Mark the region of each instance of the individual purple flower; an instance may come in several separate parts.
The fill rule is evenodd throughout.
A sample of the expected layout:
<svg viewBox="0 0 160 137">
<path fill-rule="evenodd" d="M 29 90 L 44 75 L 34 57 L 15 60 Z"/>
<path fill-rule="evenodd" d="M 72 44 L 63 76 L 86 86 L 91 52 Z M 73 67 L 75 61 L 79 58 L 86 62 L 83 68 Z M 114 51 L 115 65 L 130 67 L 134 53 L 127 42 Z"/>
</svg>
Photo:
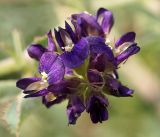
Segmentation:
<svg viewBox="0 0 160 137">
<path fill-rule="evenodd" d="M 118 65 L 122 62 L 126 60 L 131 56 L 139 52 L 140 50 L 140 49 L 137 45 L 137 43 L 135 43 L 135 38 L 136 34 L 133 32 L 128 32 L 126 33 L 119 38 L 115 43 L 116 58 L 117 64 Z"/>
<path fill-rule="evenodd" d="M 104 121 L 108 119 L 108 113 L 107 108 L 109 104 L 107 98 L 101 94 L 100 93 L 96 93 L 95 91 L 95 94 L 93 90 L 92 92 L 92 95 L 90 95 L 86 102 L 86 110 L 89 114 L 90 112 L 90 116 L 93 123 L 98 123 L 98 122 L 102 123 Z"/>
<path fill-rule="evenodd" d="M 90 112 L 90 116 L 93 123 L 98 123 L 98 122 L 102 123 L 102 121 L 104 121 L 108 119 L 108 112 L 107 110 L 108 102 L 107 98 L 103 95 L 103 89 L 105 85 L 105 80 L 103 76 L 103 72 L 99 72 L 98 70 L 94 69 L 89 69 L 87 73 L 89 75 L 87 75 L 90 88 L 89 94 L 90 93 L 87 97 L 86 102 L 86 110 L 89 114 Z"/>
<path fill-rule="evenodd" d="M 114 20 L 112 12 L 106 9 L 102 8 L 101 8 L 97 11 L 97 15 L 95 16 L 92 15 L 86 12 L 85 12 L 78 14 L 73 14 L 71 17 L 71 21 L 75 27 L 81 35 L 82 36 L 96 36 L 105 37 L 105 35 L 109 33 L 114 23 Z"/>
<path fill-rule="evenodd" d="M 127 87 L 121 84 L 121 82 L 117 81 L 119 80 L 115 78 L 111 75 L 107 75 L 106 77 L 105 75 L 105 80 L 104 93 L 106 93 L 110 95 L 112 95 L 118 97 L 132 97 L 132 94 L 135 92 L 131 89 L 130 89 Z"/>
<path fill-rule="evenodd" d="M 81 97 L 76 95 L 71 95 L 69 98 L 69 100 L 67 108 L 67 112 L 68 120 L 69 122 L 67 123 L 72 124 L 76 124 L 76 121 L 79 116 L 80 118 L 81 113 L 85 110 L 85 106 L 84 105 Z"/>
<path fill-rule="evenodd" d="M 94 69 L 96 69 L 101 72 L 112 70 L 116 68 L 116 60 L 114 56 L 113 52 L 108 45 L 105 44 L 105 39 L 100 37 L 94 36 L 89 36 L 91 37 L 87 37 L 87 39 L 90 45 L 90 55 L 89 64 L 89 68 Z"/>
<path fill-rule="evenodd" d="M 81 37 L 83 38 L 79 39 L 79 41 L 75 33 L 67 22 L 65 22 L 65 29 L 59 27 L 58 32 L 55 28 L 55 37 L 59 46 L 63 53 L 60 56 L 64 63 L 66 67 L 70 68 L 74 68 L 79 66 L 84 63 L 84 60 L 88 57 L 89 51 L 89 47 L 88 42 L 85 38 Z"/>
<path fill-rule="evenodd" d="M 16 86 L 21 89 L 22 89 L 25 94 L 28 94 L 24 97 L 26 98 L 31 97 L 35 97 L 47 95 L 50 91 L 48 90 L 48 86 L 59 82 L 63 80 L 65 71 L 64 65 L 63 63 L 57 54 L 54 54 L 50 52 L 45 52 L 41 57 L 39 63 L 39 72 L 41 76 L 42 77 L 24 78 L 23 78 L 17 81 Z"/>
<path fill-rule="evenodd" d="M 43 54 L 43 53 L 48 52 L 52 52 L 56 51 L 56 46 L 54 40 L 53 42 L 53 38 L 51 30 L 47 33 L 48 39 L 48 44 L 47 48 L 44 47 L 40 44 L 31 44 L 27 50 L 28 51 L 28 55 L 32 58 L 33 58 L 39 61 L 41 57 Z"/>
</svg>

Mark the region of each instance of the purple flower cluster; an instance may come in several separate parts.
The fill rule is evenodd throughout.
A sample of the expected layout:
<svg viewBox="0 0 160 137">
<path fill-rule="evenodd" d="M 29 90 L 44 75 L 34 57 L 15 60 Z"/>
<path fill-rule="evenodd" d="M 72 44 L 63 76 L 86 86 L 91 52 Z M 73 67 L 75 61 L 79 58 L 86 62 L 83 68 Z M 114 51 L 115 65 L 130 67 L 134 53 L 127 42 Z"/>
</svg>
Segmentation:
<svg viewBox="0 0 160 137">
<path fill-rule="evenodd" d="M 135 41 L 135 32 L 128 32 L 123 35 L 111 45 L 108 41 L 108 36 L 114 23 L 114 19 L 111 11 L 101 8 L 97 11 L 97 16 L 94 16 L 85 12 L 71 15 L 70 20 L 70 24 L 65 21 L 65 28 L 58 27 L 58 29 L 54 29 L 54 38 L 53 38 L 51 30 L 47 33 L 48 39 L 48 46 L 46 48 L 39 44 L 32 44 L 28 49 L 28 53 L 30 57 L 37 60 L 39 64 L 38 69 L 39 73 L 39 77 L 23 78 L 17 81 L 17 87 L 23 90 L 24 95 L 25 98 L 34 97 L 42 97 L 42 103 L 48 108 L 63 101 L 64 100 L 68 99 L 67 111 L 68 121 L 69 124 L 75 124 L 77 119 L 85 109 L 90 115 L 91 119 L 93 123 L 96 123 L 104 121 L 108 119 L 108 112 L 107 108 L 109 104 L 108 102 L 107 95 L 110 95 L 118 97 L 131 97 L 134 91 L 130 89 L 122 84 L 118 79 L 118 75 L 117 70 L 120 64 L 127 60 L 131 56 L 137 53 L 140 49 Z"/>
</svg>

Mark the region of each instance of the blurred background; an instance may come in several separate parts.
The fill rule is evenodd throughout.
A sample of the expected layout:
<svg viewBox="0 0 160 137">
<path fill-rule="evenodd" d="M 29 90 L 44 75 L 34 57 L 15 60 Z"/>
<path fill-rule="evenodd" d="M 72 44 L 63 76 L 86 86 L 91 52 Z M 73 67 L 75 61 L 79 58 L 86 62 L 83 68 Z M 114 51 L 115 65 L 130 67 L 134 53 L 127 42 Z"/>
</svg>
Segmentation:
<svg viewBox="0 0 160 137">
<path fill-rule="evenodd" d="M 0 137 L 82 137 L 160 137 L 160 0 L 24 0 L 0 0 Z M 51 28 L 57 27 L 58 25 L 64 26 L 64 22 L 70 14 L 85 11 L 95 14 L 99 7 L 107 8 L 113 12 L 115 19 L 115 23 L 110 36 L 112 40 L 117 39 L 122 34 L 128 31 L 135 31 L 137 35 L 137 41 L 142 51 L 137 55 L 129 59 L 119 70 L 120 78 L 123 83 L 135 90 L 134 98 L 118 98 L 109 96 L 108 98 L 110 103 L 109 110 L 109 120 L 101 124 L 92 125 L 88 113 L 83 113 L 75 126 L 67 126 L 66 108 L 67 102 L 54 106 L 50 109 L 46 109 L 41 103 L 41 99 L 23 99 L 21 92 L 15 85 L 17 79 L 35 75 L 36 71 L 36 62 L 30 59 L 29 58 L 26 52 L 26 47 L 32 42 L 40 39 Z"/>
</svg>

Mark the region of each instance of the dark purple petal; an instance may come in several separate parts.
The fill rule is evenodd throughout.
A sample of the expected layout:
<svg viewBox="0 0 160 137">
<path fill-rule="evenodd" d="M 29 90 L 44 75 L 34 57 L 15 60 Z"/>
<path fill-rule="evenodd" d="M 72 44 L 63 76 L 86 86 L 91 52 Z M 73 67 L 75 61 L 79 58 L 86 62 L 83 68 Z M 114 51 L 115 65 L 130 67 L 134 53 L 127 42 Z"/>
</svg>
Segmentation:
<svg viewBox="0 0 160 137">
<path fill-rule="evenodd" d="M 106 85 L 104 85 L 108 88 L 107 89 L 108 94 L 119 97 L 125 97 L 132 96 L 132 95 L 134 91 L 123 85 L 116 79 L 115 79 L 112 77 L 107 77 L 106 80 Z"/>
<path fill-rule="evenodd" d="M 116 62 L 112 51 L 105 43 L 104 39 L 100 37 L 87 37 L 88 43 L 89 41 L 90 48 L 91 58 L 94 58 L 90 60 L 93 60 L 93 65 L 98 67 L 95 67 L 98 69 L 99 67 L 100 71 L 104 71 L 104 70 L 106 67 L 106 65 L 109 69 L 109 65 L 111 67 L 116 66 Z M 102 65 L 99 64 L 101 63 Z"/>
<path fill-rule="evenodd" d="M 80 21 L 76 20 L 78 21 L 72 19 L 71 21 L 75 29 L 75 33 L 78 39 L 82 38 L 80 37 L 84 35 L 82 35 L 82 30 L 79 24 L 81 23 L 76 23 Z"/>
<path fill-rule="evenodd" d="M 101 54 L 93 55 L 90 56 L 89 65 L 89 69 L 95 69 L 100 72 L 107 72 L 114 71 L 116 68 L 114 60 L 113 61 L 109 60 L 108 59 L 105 54 L 105 53 Z"/>
<path fill-rule="evenodd" d="M 55 100 L 49 101 L 48 101 L 44 95 L 42 98 L 42 103 L 48 108 L 49 108 L 53 105 L 58 104 L 65 100 L 66 99 L 66 95 L 61 95 L 63 96 L 59 96 L 54 99 Z"/>
<path fill-rule="evenodd" d="M 55 61 L 54 59 L 54 62 L 50 68 L 50 70 L 48 74 L 48 82 L 50 86 L 51 84 L 60 82 L 64 77 L 65 72 L 65 68 L 63 63 L 61 59 L 58 57 L 57 57 Z"/>
<path fill-rule="evenodd" d="M 75 44 L 71 52 L 65 52 L 61 55 L 60 55 L 66 67 L 70 68 L 74 68 L 77 67 L 82 64 L 87 57 L 89 53 L 89 46 L 87 40 L 84 38 L 83 38 L 76 44 Z"/>
<path fill-rule="evenodd" d="M 34 92 L 25 96 L 24 97 L 24 98 L 35 97 L 43 96 L 47 94 L 48 92 L 48 90 L 46 89 L 41 90 L 36 92 Z"/>
<path fill-rule="evenodd" d="M 70 97 L 69 102 L 67 108 L 68 121 L 70 121 L 67 123 L 72 124 L 76 124 L 76 121 L 79 116 L 80 118 L 81 113 L 85 110 L 85 107 L 80 97 L 79 97 L 75 95 L 74 95 Z"/>
<path fill-rule="evenodd" d="M 60 27 L 58 29 L 60 30 L 58 30 L 61 38 L 64 44 L 64 47 L 62 47 L 60 46 L 63 51 L 65 49 L 63 48 L 67 45 L 69 45 L 73 44 L 72 38 L 71 37 L 69 33 L 64 29 Z"/>
<path fill-rule="evenodd" d="M 131 95 L 135 92 L 134 91 L 125 86 L 121 85 L 120 84 L 119 90 L 119 94 L 124 97 L 125 96 L 133 96 Z"/>
<path fill-rule="evenodd" d="M 106 53 L 104 54 L 109 58 L 107 59 L 113 60 L 114 58 L 114 56 L 112 50 L 109 48 L 111 47 L 109 47 L 105 44 L 105 40 L 104 39 L 100 37 L 90 36 L 91 37 L 87 37 L 87 41 L 88 41 L 90 46 L 90 50 L 91 54 L 97 53 L 96 54 L 102 53 Z"/>
<path fill-rule="evenodd" d="M 128 32 L 126 33 L 119 38 L 115 43 L 115 46 L 116 48 L 123 44 L 123 43 L 128 42 L 134 42 L 136 34 L 134 33 L 136 32 Z"/>
<path fill-rule="evenodd" d="M 93 27 L 89 25 L 86 20 L 82 18 L 78 18 L 77 23 L 80 27 L 81 29 L 81 35 L 80 33 L 81 37 L 85 37 L 92 34 L 92 35 L 96 34 L 94 35 L 99 35 L 96 33 L 98 33 L 96 29 L 92 28 Z"/>
<path fill-rule="evenodd" d="M 94 107 L 93 103 L 97 100 L 99 102 L 101 102 L 99 103 L 105 105 L 103 106 L 108 106 L 108 104 L 109 104 L 107 99 L 105 98 L 106 97 L 101 94 L 94 94 L 94 91 L 92 91 L 93 94 L 89 96 L 89 97 L 86 103 L 86 109 L 88 113 L 92 108 L 93 107 L 94 109 Z M 91 108 L 91 106 L 92 106 L 92 107 Z"/>
<path fill-rule="evenodd" d="M 124 51 L 119 55 L 116 57 L 117 63 L 118 64 L 119 64 L 127 59 L 131 56 L 139 52 L 140 51 L 140 47 L 137 46 L 137 43 L 134 43 L 130 46 Z"/>
<path fill-rule="evenodd" d="M 53 40 L 52 31 L 51 30 L 47 33 L 48 37 L 48 49 L 47 47 L 48 51 L 56 51 L 56 46 L 54 41 Z"/>
<path fill-rule="evenodd" d="M 98 123 L 98 122 L 102 123 L 102 121 L 104 121 L 108 119 L 108 112 L 106 107 L 108 106 L 108 100 L 102 95 L 91 95 L 87 101 L 86 104 L 86 110 L 89 114 L 90 112 L 90 116 L 93 123 Z"/>
<path fill-rule="evenodd" d="M 41 80 L 41 78 L 37 78 L 33 77 L 35 78 L 24 78 L 20 79 L 16 82 L 16 86 L 21 89 L 25 90 L 29 85 L 33 83 Z"/>
<path fill-rule="evenodd" d="M 35 59 L 39 61 L 44 52 L 45 52 L 48 50 L 46 49 L 41 45 L 39 44 L 32 44 L 32 46 L 31 44 L 27 50 L 30 57 Z"/>
<path fill-rule="evenodd" d="M 39 71 L 40 73 L 45 72 L 47 74 L 48 74 L 53 64 L 57 57 L 58 56 L 54 53 L 49 52 L 45 52 L 42 56 L 39 63 Z"/>
<path fill-rule="evenodd" d="M 69 34 L 71 39 L 72 39 L 73 43 L 76 43 L 77 41 L 76 35 L 73 31 L 70 25 L 65 21 L 65 28 L 68 33 Z"/>
<path fill-rule="evenodd" d="M 103 31 L 101 27 L 98 23 L 95 17 L 90 15 L 86 13 L 81 13 L 79 14 L 74 14 L 72 15 L 72 19 L 77 21 L 78 25 L 81 26 L 82 30 L 80 31 L 84 32 L 82 31 L 87 32 L 84 34 L 86 34 L 85 36 L 91 35 L 98 36 L 104 36 L 104 35 Z"/>
<path fill-rule="evenodd" d="M 104 83 L 103 78 L 100 72 L 96 70 L 88 70 L 87 74 L 89 82 L 93 85 L 92 86 L 96 85 L 97 86 L 102 86 Z"/>
<path fill-rule="evenodd" d="M 97 20 L 102 28 L 105 34 L 108 34 L 110 31 L 114 23 L 114 20 L 112 12 L 106 9 L 102 8 L 100 8 L 97 12 Z"/>
<path fill-rule="evenodd" d="M 54 84 L 50 85 L 48 88 L 49 91 L 53 93 L 53 94 L 57 96 L 59 95 L 68 94 L 72 94 L 77 92 L 78 91 L 78 87 L 80 83 L 80 80 L 76 78 L 72 78 L 67 80 L 62 80 L 61 82 Z"/>
<path fill-rule="evenodd" d="M 65 45 L 61 37 L 60 32 L 55 29 L 54 28 L 54 32 L 56 40 L 58 44 L 61 48 L 65 46 Z"/>
<path fill-rule="evenodd" d="M 68 91 L 66 81 L 62 80 L 64 81 L 58 82 L 60 83 L 53 84 L 48 87 L 48 90 L 54 94 L 54 95 L 58 96 L 64 94 L 68 94 L 69 93 L 69 89 Z"/>
</svg>

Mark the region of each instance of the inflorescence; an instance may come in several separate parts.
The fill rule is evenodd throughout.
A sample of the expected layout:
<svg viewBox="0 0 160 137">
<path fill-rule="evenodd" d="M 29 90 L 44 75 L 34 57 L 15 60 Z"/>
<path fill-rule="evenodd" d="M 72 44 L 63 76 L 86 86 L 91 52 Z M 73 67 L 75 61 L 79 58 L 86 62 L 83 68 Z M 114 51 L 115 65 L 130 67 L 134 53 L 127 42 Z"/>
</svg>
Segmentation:
<svg viewBox="0 0 160 137">
<path fill-rule="evenodd" d="M 39 73 L 39 77 L 21 78 L 23 79 L 18 80 L 16 84 L 18 88 L 22 89 L 24 94 L 25 94 L 24 98 L 37 97 L 42 97 L 42 103 L 48 108 L 63 101 L 67 99 L 68 101 L 67 109 L 68 123 L 71 124 L 75 124 L 77 119 L 85 109 L 90 115 L 90 117 L 93 123 L 96 123 L 104 121 L 108 119 L 108 112 L 107 108 L 109 104 L 106 96 L 110 95 L 118 97 L 131 97 L 134 91 L 125 86 L 119 81 L 118 76 L 117 70 L 119 67 L 119 65 L 126 61 L 129 57 L 135 54 L 140 51 L 140 49 L 135 41 L 135 32 L 128 32 L 123 35 L 117 40 L 115 42 L 111 42 L 108 40 L 108 36 L 114 23 L 114 20 L 112 12 L 104 8 L 100 8 L 95 16 L 85 12 L 77 14 L 73 14 L 69 19 L 69 23 L 65 21 L 65 28 L 58 27 L 58 29 L 54 29 L 54 36 L 51 30 L 47 33 L 48 41 L 48 45 L 49 46 L 45 47 L 40 44 L 34 44 L 30 45 L 27 51 L 30 57 L 38 61 L 39 64 L 38 69 Z"/>
</svg>

